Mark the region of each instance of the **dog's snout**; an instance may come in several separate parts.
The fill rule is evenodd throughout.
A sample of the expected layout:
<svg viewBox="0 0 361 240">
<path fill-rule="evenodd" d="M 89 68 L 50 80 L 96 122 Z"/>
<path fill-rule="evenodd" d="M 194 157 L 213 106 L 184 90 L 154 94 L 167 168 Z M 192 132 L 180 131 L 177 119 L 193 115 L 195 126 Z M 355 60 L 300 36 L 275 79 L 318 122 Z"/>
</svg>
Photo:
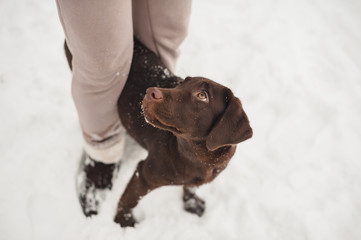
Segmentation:
<svg viewBox="0 0 361 240">
<path fill-rule="evenodd" d="M 148 88 L 147 90 L 147 94 L 150 99 L 150 100 L 154 100 L 158 101 L 163 99 L 163 95 L 161 91 L 159 89 L 155 88 Z"/>
</svg>

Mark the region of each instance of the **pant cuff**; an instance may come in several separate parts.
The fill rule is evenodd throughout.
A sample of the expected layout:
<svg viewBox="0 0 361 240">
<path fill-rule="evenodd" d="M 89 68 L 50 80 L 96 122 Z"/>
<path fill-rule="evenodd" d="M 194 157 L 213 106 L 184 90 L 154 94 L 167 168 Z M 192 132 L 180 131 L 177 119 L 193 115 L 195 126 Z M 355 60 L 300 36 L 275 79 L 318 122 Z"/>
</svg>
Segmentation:
<svg viewBox="0 0 361 240">
<path fill-rule="evenodd" d="M 124 135 L 119 138 L 119 141 L 112 145 L 108 147 L 104 148 L 100 148 L 96 146 L 89 144 L 85 139 L 83 144 L 84 145 L 84 149 L 87 155 L 94 160 L 106 164 L 110 164 L 117 163 L 122 157 L 124 152 L 125 138 L 125 131 L 119 134 Z"/>
</svg>

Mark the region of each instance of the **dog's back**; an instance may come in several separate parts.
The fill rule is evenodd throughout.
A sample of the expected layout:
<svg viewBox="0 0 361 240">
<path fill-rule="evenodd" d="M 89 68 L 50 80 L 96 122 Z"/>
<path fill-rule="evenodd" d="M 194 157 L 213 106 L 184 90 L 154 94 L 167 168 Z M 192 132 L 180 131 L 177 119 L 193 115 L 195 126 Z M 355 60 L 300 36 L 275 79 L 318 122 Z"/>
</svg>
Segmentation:
<svg viewBox="0 0 361 240">
<path fill-rule="evenodd" d="M 118 112 L 121 120 L 128 133 L 142 146 L 147 149 L 147 139 L 151 139 L 160 134 L 168 134 L 165 132 L 153 127 L 145 122 L 141 107 L 143 98 L 148 88 L 151 87 L 172 88 L 176 86 L 182 79 L 173 75 L 155 54 L 142 45 L 139 41 L 135 39 L 134 44 L 134 51 L 132 63 L 128 79 L 124 88 L 118 101 Z"/>
</svg>

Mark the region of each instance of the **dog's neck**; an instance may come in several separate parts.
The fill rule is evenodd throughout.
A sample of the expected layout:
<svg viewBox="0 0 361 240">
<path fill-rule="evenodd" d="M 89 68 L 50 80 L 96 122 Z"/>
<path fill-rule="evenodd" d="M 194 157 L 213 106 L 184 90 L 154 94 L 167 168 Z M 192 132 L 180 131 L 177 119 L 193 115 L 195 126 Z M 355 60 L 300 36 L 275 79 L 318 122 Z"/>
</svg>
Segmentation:
<svg viewBox="0 0 361 240">
<path fill-rule="evenodd" d="M 176 139 L 177 139 L 177 143 L 178 149 L 180 154 L 187 158 L 191 158 L 195 155 L 197 154 L 197 155 L 201 154 L 202 155 L 206 154 L 208 151 L 208 150 L 205 145 L 205 141 L 199 141 L 191 140 L 180 137 L 177 136 Z"/>
<path fill-rule="evenodd" d="M 217 149 L 213 151 L 210 151 L 206 146 L 206 141 L 204 140 L 194 140 L 186 139 L 178 136 L 176 137 L 177 141 L 177 147 L 180 155 L 185 158 L 189 160 L 193 160 L 195 159 L 198 161 L 205 162 L 209 159 L 213 159 L 216 155 L 217 156 L 221 157 L 233 147 L 229 146 Z"/>
</svg>

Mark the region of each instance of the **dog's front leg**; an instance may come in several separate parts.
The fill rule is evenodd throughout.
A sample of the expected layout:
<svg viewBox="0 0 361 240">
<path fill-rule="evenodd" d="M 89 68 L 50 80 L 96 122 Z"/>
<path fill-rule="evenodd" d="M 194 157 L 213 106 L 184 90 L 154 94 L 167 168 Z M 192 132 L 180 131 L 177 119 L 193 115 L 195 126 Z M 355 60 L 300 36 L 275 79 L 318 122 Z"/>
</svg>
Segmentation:
<svg viewBox="0 0 361 240">
<path fill-rule="evenodd" d="M 141 161 L 138 165 L 120 200 L 118 204 L 117 212 L 114 221 L 119 224 L 123 227 L 134 226 L 136 222 L 134 218 L 132 213 L 132 209 L 136 206 L 141 198 L 153 189 L 145 179 L 143 173 L 142 168 L 145 161 Z"/>
<path fill-rule="evenodd" d="M 183 189 L 183 195 L 184 209 L 189 212 L 197 215 L 200 217 L 202 216 L 205 210 L 205 201 L 197 196 L 195 192 L 196 187 L 190 187 L 184 186 Z"/>
</svg>

